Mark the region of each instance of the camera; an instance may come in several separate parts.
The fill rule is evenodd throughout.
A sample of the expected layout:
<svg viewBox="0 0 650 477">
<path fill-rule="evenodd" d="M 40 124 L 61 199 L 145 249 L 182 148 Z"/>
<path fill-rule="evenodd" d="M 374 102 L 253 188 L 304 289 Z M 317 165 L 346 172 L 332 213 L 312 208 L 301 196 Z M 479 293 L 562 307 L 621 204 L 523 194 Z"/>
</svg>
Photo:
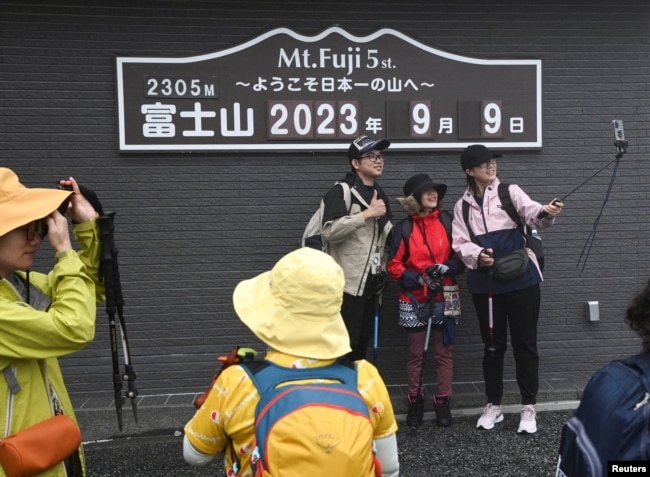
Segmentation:
<svg viewBox="0 0 650 477">
<path fill-rule="evenodd" d="M 435 266 L 431 266 L 427 268 L 426 267 L 425 272 L 428 278 L 432 280 L 438 280 L 441 278 L 441 274 L 439 272 L 438 268 Z"/>
<path fill-rule="evenodd" d="M 623 124 L 623 120 L 613 120 L 612 123 L 613 123 L 615 138 L 616 142 L 624 142 L 625 140 Z"/>
<path fill-rule="evenodd" d="M 620 159 L 626 152 L 626 150 L 628 143 L 625 139 L 623 124 L 623 120 L 614 120 L 612 121 L 614 129 L 615 139 L 614 144 L 617 150 L 616 159 Z"/>
<path fill-rule="evenodd" d="M 69 197 L 59 206 L 57 210 L 63 215 L 65 215 L 67 211 L 71 198 Z M 73 191 L 72 187 L 64 186 L 63 186 L 58 183 L 57 182 L 58 189 L 68 191 Z"/>
</svg>

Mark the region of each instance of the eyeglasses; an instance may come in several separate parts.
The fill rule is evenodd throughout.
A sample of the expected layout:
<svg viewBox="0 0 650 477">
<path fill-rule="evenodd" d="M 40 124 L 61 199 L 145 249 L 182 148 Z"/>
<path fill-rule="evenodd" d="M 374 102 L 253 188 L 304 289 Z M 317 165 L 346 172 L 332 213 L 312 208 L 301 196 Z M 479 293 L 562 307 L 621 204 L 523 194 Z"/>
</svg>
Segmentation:
<svg viewBox="0 0 650 477">
<path fill-rule="evenodd" d="M 483 170 L 487 168 L 489 166 L 493 166 L 497 164 L 497 163 L 496 159 L 491 159 L 487 161 L 480 164 L 478 167 Z"/>
<path fill-rule="evenodd" d="M 367 159 L 371 161 L 373 163 L 378 163 L 384 161 L 384 156 L 380 153 L 376 153 L 378 154 L 369 154 L 363 155 L 362 154 L 361 159 Z"/>
<path fill-rule="evenodd" d="M 47 234 L 48 230 L 47 226 L 43 220 L 36 220 L 22 227 L 26 232 L 26 237 L 27 241 L 32 241 L 37 233 L 41 237 L 39 238 L 44 238 Z"/>
</svg>

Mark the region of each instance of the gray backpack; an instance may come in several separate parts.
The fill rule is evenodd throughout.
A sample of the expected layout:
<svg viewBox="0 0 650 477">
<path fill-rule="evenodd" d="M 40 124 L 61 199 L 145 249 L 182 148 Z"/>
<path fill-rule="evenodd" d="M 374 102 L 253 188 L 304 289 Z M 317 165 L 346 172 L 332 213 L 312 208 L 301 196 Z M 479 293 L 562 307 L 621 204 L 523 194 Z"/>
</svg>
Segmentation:
<svg viewBox="0 0 650 477">
<path fill-rule="evenodd" d="M 304 230 L 300 243 L 300 247 L 308 247 L 327 252 L 328 246 L 327 242 L 322 239 L 322 225 L 324 209 L 324 200 L 321 198 L 320 206 L 313 214 Z M 351 206 L 351 190 L 349 184 L 345 182 L 338 182 L 334 185 L 339 185 L 343 190 L 346 209 L 349 213 Z"/>
</svg>

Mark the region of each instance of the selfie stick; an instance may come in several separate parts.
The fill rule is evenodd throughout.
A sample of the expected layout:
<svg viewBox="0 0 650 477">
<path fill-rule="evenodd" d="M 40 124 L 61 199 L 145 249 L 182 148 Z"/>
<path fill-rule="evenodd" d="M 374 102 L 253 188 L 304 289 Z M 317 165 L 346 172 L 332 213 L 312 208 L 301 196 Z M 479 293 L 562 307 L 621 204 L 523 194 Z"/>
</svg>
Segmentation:
<svg viewBox="0 0 650 477">
<path fill-rule="evenodd" d="M 619 162 L 617 162 L 612 175 L 608 189 L 599 214 L 595 220 L 591 231 L 586 241 L 577 263 L 576 270 L 580 265 L 581 260 L 582 262 L 582 267 L 581 272 L 584 271 L 597 230 L 598 225 L 603 213 L 613 187 Z M 613 121 L 615 132 L 615 145 L 617 148 L 618 153 L 616 156 L 616 160 L 620 159 L 626 151 L 628 143 L 625 141 L 622 121 L 618 120 Z"/>
<path fill-rule="evenodd" d="M 615 133 L 615 140 L 614 144 L 617 149 L 617 153 L 614 159 L 609 162 L 561 198 L 557 199 L 557 198 L 552 201 L 553 205 L 557 202 L 563 203 L 565 199 L 575 192 L 594 177 L 600 173 L 614 162 L 620 160 L 627 151 L 628 141 L 625 140 L 622 120 L 612 120 Z M 545 218 L 549 214 L 543 210 L 536 216 L 540 219 Z"/>
</svg>

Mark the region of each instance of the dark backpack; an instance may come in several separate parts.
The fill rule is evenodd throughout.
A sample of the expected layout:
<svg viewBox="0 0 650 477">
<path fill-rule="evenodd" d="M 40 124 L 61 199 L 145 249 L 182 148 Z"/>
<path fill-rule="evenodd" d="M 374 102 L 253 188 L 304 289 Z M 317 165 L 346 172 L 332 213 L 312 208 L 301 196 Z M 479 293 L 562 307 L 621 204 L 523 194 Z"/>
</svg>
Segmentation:
<svg viewBox="0 0 650 477">
<path fill-rule="evenodd" d="M 584 397 L 574 416 L 563 425 L 556 473 L 556 477 L 604 477 L 608 476 L 607 462 L 624 461 L 650 461 L 650 354 L 642 354 L 614 361 L 594 375 L 587 386 Z M 605 423 L 599 423 L 605 431 L 596 433 L 592 431 L 594 420 L 607 419 Z M 602 398 L 611 399 L 617 395 L 616 401 L 609 406 L 602 406 Z M 597 391 L 601 399 L 591 400 L 587 398 Z"/>
<path fill-rule="evenodd" d="M 536 257 L 540 270 L 543 271 L 545 262 L 542 241 L 538 233 L 529 226 L 523 224 L 512 202 L 509 192 L 509 184 L 505 183 L 499 183 L 498 190 L 498 194 L 503 208 L 512 220 L 515 222 L 518 229 L 526 241 L 526 247 L 532 250 Z M 463 217 L 471 239 L 473 242 L 477 243 L 476 238 L 469 224 L 469 203 L 463 201 Z"/>
</svg>

